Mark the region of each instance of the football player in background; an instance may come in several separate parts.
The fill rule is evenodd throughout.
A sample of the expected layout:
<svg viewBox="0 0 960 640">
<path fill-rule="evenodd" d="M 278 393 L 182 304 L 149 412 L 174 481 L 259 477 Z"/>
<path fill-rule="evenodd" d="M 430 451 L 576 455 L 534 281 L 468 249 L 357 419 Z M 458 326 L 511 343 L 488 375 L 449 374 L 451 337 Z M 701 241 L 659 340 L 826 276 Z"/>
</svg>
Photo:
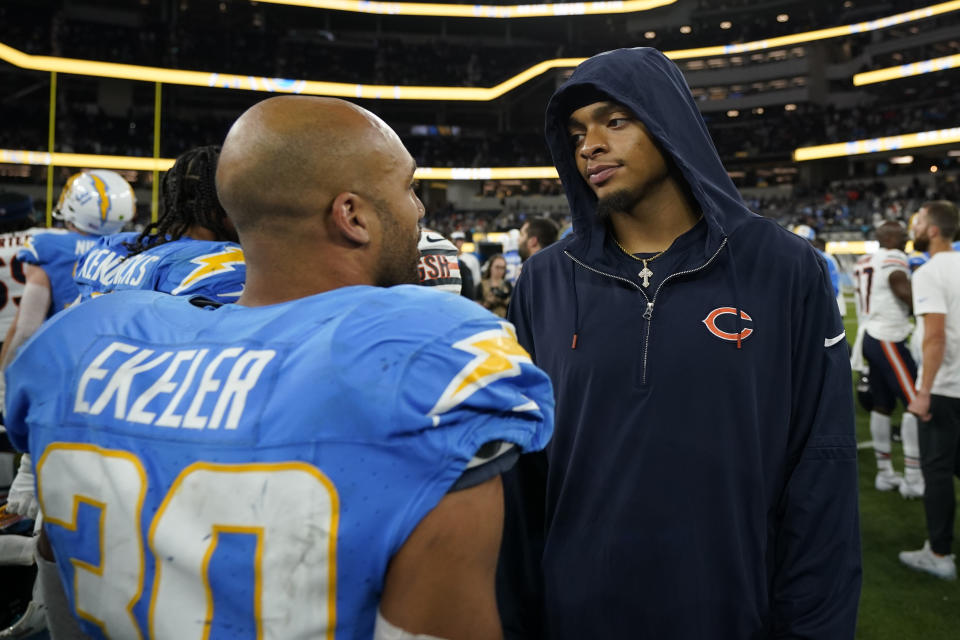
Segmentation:
<svg viewBox="0 0 960 640">
<path fill-rule="evenodd" d="M 201 295 L 221 303 L 235 302 L 242 290 L 245 278 L 245 266 L 235 230 L 217 198 L 215 184 L 215 174 L 220 147 L 204 145 L 181 154 L 162 178 L 160 200 L 161 211 L 157 221 L 139 233 L 131 232 L 102 237 L 77 263 L 75 278 L 81 301 L 118 290 L 144 289 L 179 295 Z"/>
<path fill-rule="evenodd" d="M 553 402 L 549 381 L 517 343 L 512 326 L 459 296 L 399 284 L 417 283 L 419 221 L 424 210 L 413 190 L 414 161 L 394 131 L 374 114 L 342 100 L 285 95 L 258 103 L 236 120 L 224 143 L 217 174 L 218 195 L 237 230 L 247 259 L 247 283 L 237 304 L 222 305 L 145 291 L 116 292 L 72 307 L 49 323 L 8 368 L 8 425 L 14 444 L 35 454 L 44 525 L 40 548 L 43 589 L 66 591 L 67 614 L 50 613 L 55 638 L 69 624 L 110 637 L 172 639 L 213 636 L 285 638 L 500 638 L 493 579 L 504 515 L 500 476 L 523 451 L 542 449 L 552 432 Z M 96 568 L 78 560 L 99 552 Z"/>
<path fill-rule="evenodd" d="M 869 384 L 872 407 L 870 411 L 870 427 L 877 466 L 875 488 L 880 491 L 899 490 L 904 497 L 915 498 L 922 497 L 924 486 L 921 470 L 916 416 L 907 412 L 903 414 L 901 426 L 906 475 L 901 476 L 894 470 L 891 458 L 891 414 L 899 398 L 905 407 L 914 399 L 917 368 L 906 341 L 912 330 L 910 319 L 912 303 L 909 262 L 904 250 L 907 238 L 906 230 L 899 222 L 884 222 L 875 232 L 880 249 L 860 259 L 853 271 L 857 287 L 857 306 L 862 329 L 856 345 L 862 345 L 862 356 L 869 368 Z"/>
<path fill-rule="evenodd" d="M 73 281 L 73 272 L 77 259 L 93 245 L 96 236 L 117 232 L 135 216 L 135 198 L 132 188 L 119 174 L 108 170 L 92 170 L 75 174 L 69 178 L 53 211 L 53 217 L 64 221 L 66 230 L 48 229 L 35 233 L 17 253 L 17 258 L 23 265 L 25 284 L 19 307 L 0 350 L 0 367 L 5 368 L 18 349 L 41 325 L 48 317 L 62 310 L 77 297 L 77 288 Z M 30 456 L 23 456 L 8 495 L 7 511 L 30 518 L 35 518 L 38 507 L 34 493 L 34 480 Z"/>
<path fill-rule="evenodd" d="M 77 288 L 73 281 L 73 271 L 79 257 L 92 247 L 98 236 L 115 233 L 134 218 L 136 206 L 135 197 L 131 187 L 119 174 L 108 170 L 91 170 L 72 175 L 68 180 L 53 211 L 53 217 L 64 222 L 65 229 L 47 229 L 35 234 L 17 254 L 18 260 L 22 263 L 25 280 L 24 291 L 16 317 L 6 336 L 0 361 L 4 366 L 16 348 L 32 335 L 44 320 L 64 308 L 77 298 Z"/>
<path fill-rule="evenodd" d="M 23 248 L 31 237 L 43 229 L 34 227 L 33 199 L 28 196 L 12 193 L 1 193 L 0 198 L 0 336 L 5 336 L 12 325 L 23 293 L 25 278 L 22 265 L 16 257 L 18 251 Z M 9 453 L 9 445 L 2 425 L 0 425 L 0 490 L 7 489 L 13 478 L 13 455 Z M 0 412 L 2 412 L 3 384 L 2 376 L 0 376 Z"/>
<path fill-rule="evenodd" d="M 431 229 L 422 228 L 420 234 L 419 244 L 420 260 L 418 265 L 419 283 L 424 286 L 436 287 L 438 290 L 445 291 L 460 295 L 463 284 L 463 275 L 458 258 L 458 249 L 438 232 Z"/>
</svg>

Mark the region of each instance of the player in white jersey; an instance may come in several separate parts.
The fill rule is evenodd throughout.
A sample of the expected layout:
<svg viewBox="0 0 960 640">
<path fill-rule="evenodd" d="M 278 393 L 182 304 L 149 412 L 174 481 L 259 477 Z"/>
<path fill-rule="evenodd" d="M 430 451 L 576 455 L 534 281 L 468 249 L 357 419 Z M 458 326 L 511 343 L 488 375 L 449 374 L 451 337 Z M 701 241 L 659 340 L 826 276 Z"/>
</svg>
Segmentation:
<svg viewBox="0 0 960 640">
<path fill-rule="evenodd" d="M 24 248 L 33 234 L 44 230 L 34 226 L 32 198 L 16 194 L 1 194 L 0 199 L 0 339 L 5 340 L 15 318 L 24 290 L 25 278 L 22 264 L 16 257 L 18 252 Z M 2 402 L 4 382 L 0 376 L 0 402 Z M 1 478 L 0 486 L 4 486 Z"/>
<path fill-rule="evenodd" d="M 0 340 L 4 339 L 12 325 L 23 293 L 25 279 L 21 263 L 16 258 L 17 252 L 23 248 L 33 233 L 41 229 L 33 228 L 33 200 L 27 196 L 11 193 L 0 194 Z M 0 425 L 0 453 L 0 474 L 0 490 L 9 487 L 13 478 L 14 466 L 14 457 L 10 450 L 3 428 Z M 2 412 L 2 404 L 5 382 L 0 375 L 0 412 Z"/>
<path fill-rule="evenodd" d="M 857 286 L 857 308 L 862 330 L 862 340 L 858 339 L 862 349 L 862 355 L 869 367 L 869 382 L 872 405 L 870 412 L 870 425 L 877 466 L 875 487 L 882 492 L 899 488 L 903 497 L 919 497 L 923 495 L 923 478 L 920 470 L 918 433 L 916 417 L 905 412 L 901 426 L 905 463 L 905 477 L 901 476 L 894 471 L 891 459 L 891 427 L 890 416 L 899 398 L 906 407 L 915 397 L 916 365 L 905 342 L 911 331 L 911 293 L 908 258 L 903 251 L 907 235 L 903 226 L 895 222 L 886 222 L 877 229 L 876 234 L 880 247 L 876 252 L 858 261 L 855 271 Z"/>
</svg>

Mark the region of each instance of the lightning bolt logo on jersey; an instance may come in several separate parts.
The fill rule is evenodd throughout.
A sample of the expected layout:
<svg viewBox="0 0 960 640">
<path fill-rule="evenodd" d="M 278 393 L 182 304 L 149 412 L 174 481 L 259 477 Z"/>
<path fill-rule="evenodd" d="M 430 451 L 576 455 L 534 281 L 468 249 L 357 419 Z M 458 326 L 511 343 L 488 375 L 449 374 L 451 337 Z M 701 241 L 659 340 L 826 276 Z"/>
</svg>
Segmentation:
<svg viewBox="0 0 960 640">
<path fill-rule="evenodd" d="M 86 633 L 99 637 L 203 638 L 212 637 L 370 639 L 389 561 L 418 524 L 470 466 L 478 449 L 489 442 L 509 442 L 526 451 L 542 449 L 551 435 L 554 405 L 550 381 L 516 342 L 513 326 L 461 297 L 413 285 L 381 289 L 358 285 L 268 307 L 196 307 L 186 299 L 144 291 L 120 292 L 72 307 L 39 330 L 8 369 L 7 426 L 14 445 L 35 455 L 41 506 L 69 599 Z"/>
<path fill-rule="evenodd" d="M 94 246 L 98 238 L 64 230 L 51 229 L 35 234 L 17 254 L 18 261 L 38 266 L 44 270 L 50 282 L 51 288 L 51 300 L 50 315 L 63 309 L 77 298 L 78 290 L 73 278 L 74 269 L 78 259 Z"/>
<path fill-rule="evenodd" d="M 201 295 L 223 303 L 234 303 L 242 292 L 245 279 L 245 265 L 241 248 L 235 243 L 206 241 L 184 238 L 155 246 L 129 258 L 129 251 L 125 245 L 135 240 L 139 234 L 131 232 L 102 237 L 93 248 L 78 262 L 75 277 L 81 301 L 119 290 L 144 289 L 179 295 Z"/>
</svg>

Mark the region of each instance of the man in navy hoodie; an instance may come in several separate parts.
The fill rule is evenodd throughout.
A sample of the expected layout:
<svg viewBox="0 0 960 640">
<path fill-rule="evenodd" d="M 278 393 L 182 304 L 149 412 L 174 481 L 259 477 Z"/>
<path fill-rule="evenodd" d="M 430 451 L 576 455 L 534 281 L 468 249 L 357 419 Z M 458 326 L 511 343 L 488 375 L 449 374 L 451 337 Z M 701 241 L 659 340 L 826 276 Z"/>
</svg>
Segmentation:
<svg viewBox="0 0 960 640">
<path fill-rule="evenodd" d="M 546 113 L 546 137 L 572 209 L 575 233 L 531 257 L 522 271 L 509 312 L 522 344 L 551 376 L 557 397 L 556 430 L 545 459 L 529 458 L 507 480 L 508 516 L 501 559 L 499 593 L 507 637 L 739 640 L 766 638 L 853 639 L 861 575 L 853 405 L 848 352 L 826 265 L 807 242 L 747 209 L 721 163 L 680 70 L 655 49 L 641 48 L 607 52 L 585 61 L 553 96 Z"/>
</svg>

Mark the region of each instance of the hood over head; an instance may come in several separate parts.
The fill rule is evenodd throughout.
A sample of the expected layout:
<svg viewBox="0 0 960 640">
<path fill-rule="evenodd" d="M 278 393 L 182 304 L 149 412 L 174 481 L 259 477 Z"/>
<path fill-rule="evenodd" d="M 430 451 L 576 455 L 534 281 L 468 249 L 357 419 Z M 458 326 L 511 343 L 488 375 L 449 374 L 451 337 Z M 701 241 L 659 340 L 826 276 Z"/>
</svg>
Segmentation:
<svg viewBox="0 0 960 640">
<path fill-rule="evenodd" d="M 706 126 L 680 70 L 658 50 L 646 47 L 610 51 L 594 56 L 578 66 L 567 82 L 557 89 L 547 105 L 545 130 L 546 138 L 571 208 L 577 245 L 590 253 L 602 249 L 605 233 L 603 224 L 596 215 L 597 197 L 578 171 L 569 139 L 567 121 L 572 111 L 595 102 L 611 100 L 629 108 L 645 126 L 662 151 L 679 169 L 708 224 L 708 238 L 705 249 L 710 255 L 734 228 L 752 216 L 722 164 Z"/>
</svg>

